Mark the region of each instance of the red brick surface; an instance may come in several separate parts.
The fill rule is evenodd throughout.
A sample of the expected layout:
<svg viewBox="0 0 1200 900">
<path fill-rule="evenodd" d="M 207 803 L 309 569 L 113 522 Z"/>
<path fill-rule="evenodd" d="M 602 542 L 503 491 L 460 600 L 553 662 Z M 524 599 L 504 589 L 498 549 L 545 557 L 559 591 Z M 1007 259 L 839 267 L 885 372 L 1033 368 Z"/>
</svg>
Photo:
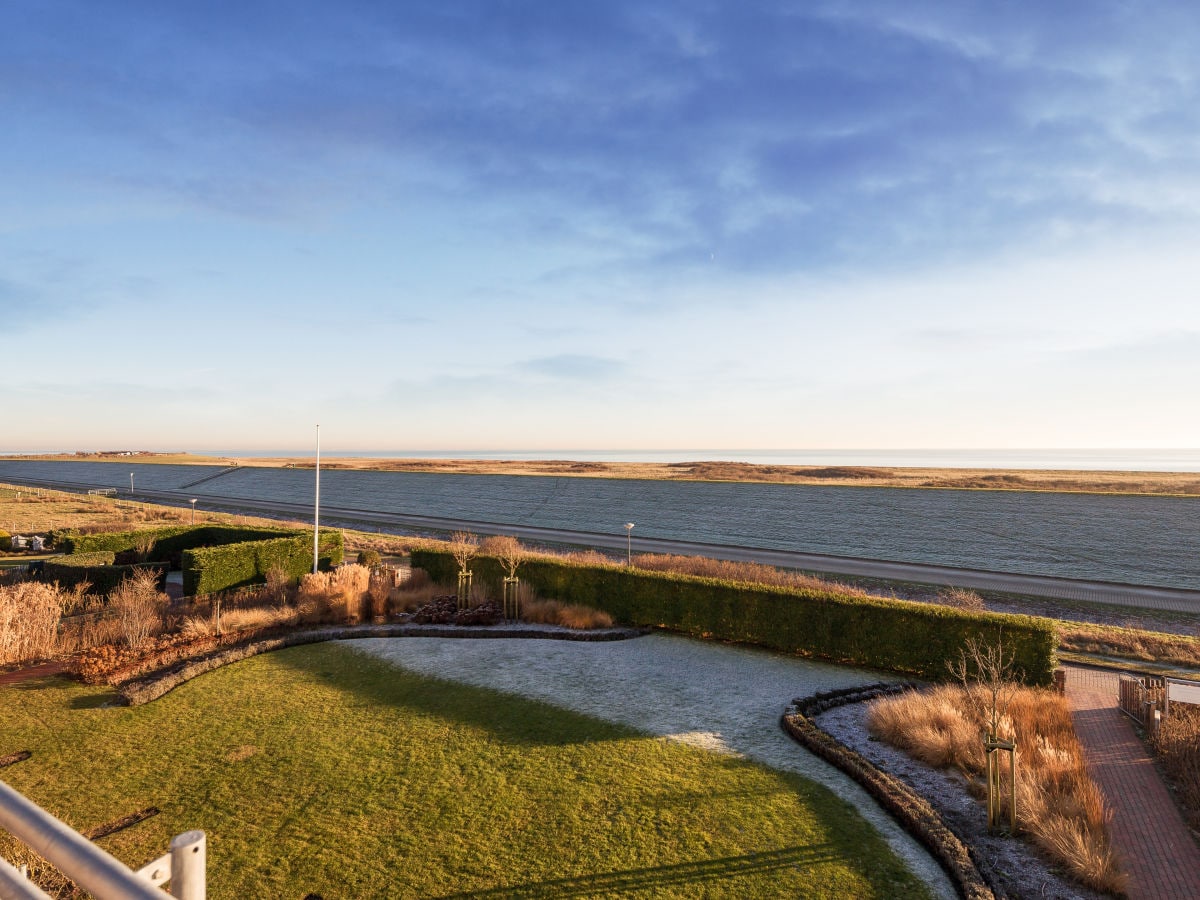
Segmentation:
<svg viewBox="0 0 1200 900">
<path fill-rule="evenodd" d="M 0 686 L 22 683 L 31 680 L 61 673 L 66 668 L 61 662 L 52 661 L 7 672 L 0 672 Z"/>
<path fill-rule="evenodd" d="M 1104 793 L 1113 811 L 1111 835 L 1129 876 L 1128 896 L 1133 900 L 1197 900 L 1200 896 L 1200 851 L 1130 720 L 1117 709 L 1117 675 L 1067 666 L 1066 694 L 1090 774 Z"/>
</svg>

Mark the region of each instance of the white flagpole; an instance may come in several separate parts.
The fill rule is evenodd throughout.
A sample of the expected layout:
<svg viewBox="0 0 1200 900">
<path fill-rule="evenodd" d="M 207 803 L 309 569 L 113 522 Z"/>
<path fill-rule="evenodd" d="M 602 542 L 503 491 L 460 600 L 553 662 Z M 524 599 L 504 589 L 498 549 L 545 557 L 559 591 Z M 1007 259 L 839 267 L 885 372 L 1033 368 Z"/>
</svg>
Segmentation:
<svg viewBox="0 0 1200 900">
<path fill-rule="evenodd" d="M 316 427 L 316 458 L 314 512 L 313 567 L 313 574 L 317 574 L 319 557 L 319 528 L 320 466 L 320 448 L 319 423 Z"/>
</svg>

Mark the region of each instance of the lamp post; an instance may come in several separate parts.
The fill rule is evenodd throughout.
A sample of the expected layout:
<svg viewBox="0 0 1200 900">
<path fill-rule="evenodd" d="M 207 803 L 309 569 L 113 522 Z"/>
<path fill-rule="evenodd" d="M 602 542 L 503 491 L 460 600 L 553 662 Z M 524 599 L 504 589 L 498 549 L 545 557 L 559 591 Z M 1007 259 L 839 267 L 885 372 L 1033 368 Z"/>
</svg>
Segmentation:
<svg viewBox="0 0 1200 900">
<path fill-rule="evenodd" d="M 197 498 L 193 498 L 190 500 L 191 508 L 191 522 L 190 524 L 194 525 L 195 519 L 195 505 L 197 501 Z"/>
<path fill-rule="evenodd" d="M 320 451 L 319 424 L 316 424 L 316 453 L 314 510 L 313 567 L 312 571 L 315 575 L 318 571 L 319 553 L 319 499 Z"/>
<path fill-rule="evenodd" d="M 130 476 L 131 489 L 130 492 L 132 497 L 134 493 L 134 473 L 131 471 Z"/>
<path fill-rule="evenodd" d="M 635 523 L 629 522 L 623 526 L 627 532 L 627 565 L 631 566 L 631 536 L 632 530 L 635 526 Z"/>
</svg>

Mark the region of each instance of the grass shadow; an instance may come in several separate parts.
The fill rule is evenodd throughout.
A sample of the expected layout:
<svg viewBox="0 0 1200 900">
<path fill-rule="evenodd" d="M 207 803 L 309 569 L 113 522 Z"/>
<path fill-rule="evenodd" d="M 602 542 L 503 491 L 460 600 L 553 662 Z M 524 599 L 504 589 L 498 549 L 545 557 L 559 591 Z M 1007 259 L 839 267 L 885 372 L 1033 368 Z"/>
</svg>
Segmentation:
<svg viewBox="0 0 1200 900">
<path fill-rule="evenodd" d="M 809 868 L 824 863 L 840 863 L 844 857 L 833 844 L 826 843 L 809 846 L 799 846 L 738 856 L 556 879 L 468 892 L 443 895 L 444 900 L 452 898 L 507 898 L 513 900 L 529 897 L 577 897 L 656 889 L 682 885 L 695 885 L 750 875 L 759 875 L 787 869 Z"/>
<path fill-rule="evenodd" d="M 488 732 L 497 740 L 517 746 L 557 746 L 641 737 L 645 734 L 630 727 L 607 722 L 542 702 L 492 689 L 427 676 L 332 643 L 283 649 L 270 654 L 276 662 L 303 673 L 320 682 L 371 703 L 401 707 Z"/>
</svg>

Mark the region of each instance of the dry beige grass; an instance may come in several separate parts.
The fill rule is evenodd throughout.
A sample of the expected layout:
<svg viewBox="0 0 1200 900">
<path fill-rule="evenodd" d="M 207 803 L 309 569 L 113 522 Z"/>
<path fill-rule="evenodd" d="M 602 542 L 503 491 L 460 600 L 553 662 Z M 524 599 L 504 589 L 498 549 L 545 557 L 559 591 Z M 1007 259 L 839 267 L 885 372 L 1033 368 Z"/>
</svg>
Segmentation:
<svg viewBox="0 0 1200 900">
<path fill-rule="evenodd" d="M 1087 772 L 1065 699 L 1047 690 L 1021 687 L 1015 691 L 1000 723 L 1001 738 L 1017 742 L 1017 825 L 1083 884 L 1106 892 L 1121 892 L 1125 883 L 1106 829 L 1111 813 Z M 927 691 L 914 691 L 872 702 L 868 716 L 870 734 L 933 766 L 955 768 L 977 780 L 984 770 L 982 739 L 984 723 L 962 685 L 942 685 Z"/>
<path fill-rule="evenodd" d="M 228 633 L 261 628 L 294 624 L 300 619 L 297 609 L 285 606 L 260 606 L 256 607 L 234 608 L 222 611 L 220 618 L 220 633 Z M 212 616 L 190 616 L 184 618 L 180 631 L 190 637 L 206 637 L 218 634 L 216 622 Z"/>
<path fill-rule="evenodd" d="M 1168 777 L 1177 789 L 1177 795 L 1184 808 L 1190 826 L 1200 833 L 1200 707 L 1172 702 L 1169 716 L 1162 724 L 1152 743 Z"/>
<path fill-rule="evenodd" d="M 574 629 L 610 628 L 613 623 L 611 616 L 604 612 L 578 604 L 567 604 L 551 599 L 539 599 L 533 596 L 521 599 L 520 618 L 529 623 L 558 625 Z"/>
<path fill-rule="evenodd" d="M 53 656 L 57 647 L 58 627 L 63 608 L 70 597 L 55 584 L 51 585 L 34 582 L 24 582 L 0 588 L 0 665 L 26 662 Z"/>
<path fill-rule="evenodd" d="M 370 583 L 370 569 L 356 564 L 349 564 L 330 571 L 306 574 L 302 577 L 297 593 L 297 606 L 300 622 L 307 624 L 330 622 L 357 622 L 362 620 L 364 603 Z"/>
<path fill-rule="evenodd" d="M 1178 665 L 1182 667 L 1200 667 L 1200 638 L 1190 636 L 1103 625 L 1062 621 L 1057 624 L 1061 649 L 1073 652 L 1113 656 Z"/>
<path fill-rule="evenodd" d="M 138 648 L 163 629 L 163 613 L 169 602 L 168 596 L 158 590 L 156 577 L 153 573 L 140 568 L 127 577 L 109 594 L 109 606 L 118 621 L 124 641 L 131 648 Z"/>
<path fill-rule="evenodd" d="M 826 590 L 834 588 L 841 592 L 861 596 L 869 596 L 860 589 L 796 572 L 758 563 L 665 554 L 639 554 L 632 557 L 633 566 L 644 570 L 669 572 L 741 582 L 790 587 L 813 588 Z"/>
<path fill-rule="evenodd" d="M 955 587 L 947 587 L 938 591 L 932 601 L 936 603 L 958 609 L 970 611 L 984 611 L 986 607 L 983 598 L 976 592 L 968 589 Z"/>
</svg>

